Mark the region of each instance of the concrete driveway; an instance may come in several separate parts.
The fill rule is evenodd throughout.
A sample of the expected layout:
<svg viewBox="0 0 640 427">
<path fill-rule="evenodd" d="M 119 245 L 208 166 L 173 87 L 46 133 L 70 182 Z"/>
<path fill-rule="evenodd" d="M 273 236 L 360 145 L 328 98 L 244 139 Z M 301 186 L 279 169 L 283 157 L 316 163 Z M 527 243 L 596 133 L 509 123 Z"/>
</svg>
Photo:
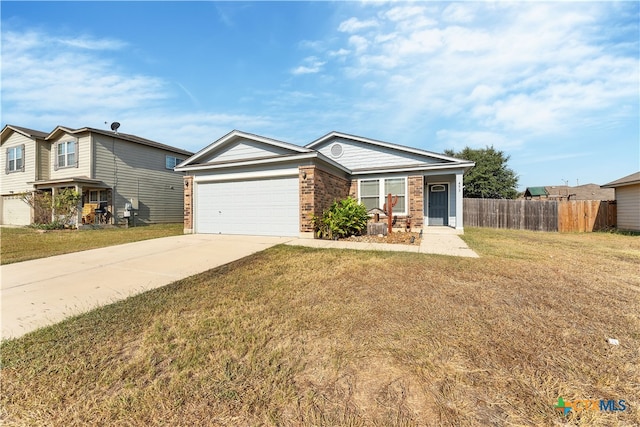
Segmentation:
<svg viewBox="0 0 640 427">
<path fill-rule="evenodd" d="M 128 297 L 222 265 L 292 239 L 278 237 L 211 235 L 185 235 L 149 240 L 0 266 L 1 329 L 1 338 L 16 338 L 41 327 L 56 323 L 66 318 Z"/>
<path fill-rule="evenodd" d="M 478 257 L 457 235 L 455 230 L 441 227 L 427 229 L 420 245 L 377 244 L 278 237 L 194 234 L 155 239 L 0 266 L 1 338 L 16 338 L 41 327 L 56 323 L 64 319 L 151 289 L 157 288 L 192 275 L 206 271 L 282 243 L 320 248 L 415 252 L 419 253 L 469 257 Z"/>
</svg>

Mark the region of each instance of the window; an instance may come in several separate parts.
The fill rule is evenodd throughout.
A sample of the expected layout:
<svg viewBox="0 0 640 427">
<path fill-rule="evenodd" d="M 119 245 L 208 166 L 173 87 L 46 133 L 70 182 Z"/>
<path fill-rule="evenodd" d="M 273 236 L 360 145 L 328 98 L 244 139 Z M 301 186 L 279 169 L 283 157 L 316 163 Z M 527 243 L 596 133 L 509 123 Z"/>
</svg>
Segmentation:
<svg viewBox="0 0 640 427">
<path fill-rule="evenodd" d="M 6 173 L 24 171 L 24 145 L 20 145 L 20 146 L 8 148 L 7 151 L 7 156 Z"/>
<path fill-rule="evenodd" d="M 77 166 L 76 157 L 76 141 L 72 141 L 60 142 L 57 145 L 57 162 L 56 164 L 58 168 L 70 167 Z"/>
<path fill-rule="evenodd" d="M 107 202 L 107 191 L 105 190 L 90 190 L 89 193 L 89 202 L 92 203 L 96 203 Z"/>
<path fill-rule="evenodd" d="M 369 210 L 377 207 L 381 207 L 380 201 L 379 180 L 367 180 L 360 182 L 360 201 L 366 206 L 367 210 Z"/>
<path fill-rule="evenodd" d="M 170 169 L 173 170 L 175 166 L 176 166 L 182 162 L 184 160 L 182 159 L 171 156 L 166 156 L 166 169 Z"/>
<path fill-rule="evenodd" d="M 405 178 L 394 178 L 392 179 L 385 179 L 385 190 L 384 192 L 385 196 L 390 193 L 395 196 L 397 196 L 397 202 L 394 207 L 394 211 L 399 212 L 405 212 Z M 386 203 L 386 197 L 385 200 Z"/>
<path fill-rule="evenodd" d="M 406 201 L 406 178 L 381 178 L 383 179 L 365 180 L 360 181 L 360 189 L 359 193 L 361 202 L 367 207 L 367 211 L 373 208 L 378 208 L 382 209 L 386 202 L 388 193 L 398 197 L 397 202 L 393 209 L 394 214 L 405 215 L 407 210 Z"/>
</svg>

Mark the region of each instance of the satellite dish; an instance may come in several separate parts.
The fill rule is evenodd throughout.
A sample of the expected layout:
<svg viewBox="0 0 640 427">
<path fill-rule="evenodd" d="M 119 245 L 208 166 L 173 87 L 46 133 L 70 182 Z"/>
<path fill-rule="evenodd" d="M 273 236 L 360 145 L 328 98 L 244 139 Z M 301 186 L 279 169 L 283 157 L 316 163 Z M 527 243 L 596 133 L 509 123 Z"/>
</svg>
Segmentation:
<svg viewBox="0 0 640 427">
<path fill-rule="evenodd" d="M 120 127 L 120 123 L 118 122 L 113 122 L 110 127 L 112 131 L 117 132 L 118 128 Z"/>
</svg>

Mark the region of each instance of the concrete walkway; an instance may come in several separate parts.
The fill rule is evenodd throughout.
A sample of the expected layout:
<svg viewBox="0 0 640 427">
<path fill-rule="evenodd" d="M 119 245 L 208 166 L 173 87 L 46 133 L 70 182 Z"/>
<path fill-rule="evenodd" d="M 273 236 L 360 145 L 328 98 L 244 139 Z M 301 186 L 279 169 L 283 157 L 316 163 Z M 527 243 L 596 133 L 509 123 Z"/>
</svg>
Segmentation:
<svg viewBox="0 0 640 427">
<path fill-rule="evenodd" d="M 478 256 L 458 235 L 458 231 L 448 227 L 429 227 L 424 230 L 422 241 L 420 245 L 411 245 L 357 242 L 323 240 L 311 239 L 294 239 L 285 244 L 318 248 L 328 248 L 362 250 L 390 251 L 399 252 L 410 252 L 428 254 L 434 254 L 464 257 L 470 257 L 477 258 Z"/>
<path fill-rule="evenodd" d="M 56 323 L 66 318 L 128 297 L 214 268 L 282 243 L 319 248 L 335 248 L 363 250 L 398 251 L 470 257 L 478 257 L 456 234 L 455 230 L 443 227 L 426 229 L 420 245 L 376 244 L 352 242 L 256 236 L 210 235 L 201 234 L 168 237 L 56 256 L 0 266 L 1 338 L 16 338 L 41 327 Z"/>
</svg>

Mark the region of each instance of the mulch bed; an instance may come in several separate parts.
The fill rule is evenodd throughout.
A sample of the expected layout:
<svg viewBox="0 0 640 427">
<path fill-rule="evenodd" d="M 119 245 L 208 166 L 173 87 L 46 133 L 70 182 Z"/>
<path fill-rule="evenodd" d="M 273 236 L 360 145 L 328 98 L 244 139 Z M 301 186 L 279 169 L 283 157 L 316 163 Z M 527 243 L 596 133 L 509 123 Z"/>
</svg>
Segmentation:
<svg viewBox="0 0 640 427">
<path fill-rule="evenodd" d="M 418 233 L 410 232 L 404 232 L 394 232 L 386 236 L 378 235 L 370 235 L 352 236 L 347 238 L 339 239 L 342 241 L 371 243 L 379 243 L 402 244 L 419 246 L 421 240 Z M 413 243 L 410 241 L 413 237 Z"/>
</svg>

